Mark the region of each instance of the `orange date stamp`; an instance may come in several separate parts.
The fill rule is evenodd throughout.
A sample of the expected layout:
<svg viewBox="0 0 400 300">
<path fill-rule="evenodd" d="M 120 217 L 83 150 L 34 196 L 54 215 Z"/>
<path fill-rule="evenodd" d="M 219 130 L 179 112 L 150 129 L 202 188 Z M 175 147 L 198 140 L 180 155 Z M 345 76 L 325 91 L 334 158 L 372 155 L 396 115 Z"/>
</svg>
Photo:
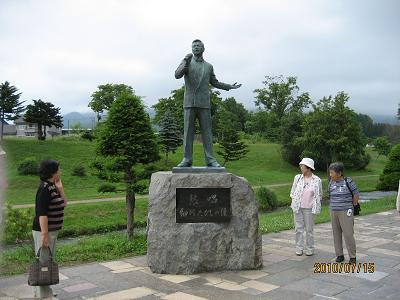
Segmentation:
<svg viewBox="0 0 400 300">
<path fill-rule="evenodd" d="M 375 263 L 324 263 L 320 263 L 316 262 L 318 263 L 314 263 L 314 273 L 374 273 L 375 269 Z"/>
</svg>

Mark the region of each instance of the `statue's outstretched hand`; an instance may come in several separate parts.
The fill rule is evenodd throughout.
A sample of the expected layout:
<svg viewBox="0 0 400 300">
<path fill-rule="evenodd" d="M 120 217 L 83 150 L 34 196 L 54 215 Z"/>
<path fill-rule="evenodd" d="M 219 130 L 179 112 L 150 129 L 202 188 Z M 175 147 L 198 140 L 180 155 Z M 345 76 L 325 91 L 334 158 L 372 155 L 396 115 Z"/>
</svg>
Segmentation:
<svg viewBox="0 0 400 300">
<path fill-rule="evenodd" d="M 237 84 L 237 82 L 235 82 L 235 83 L 231 85 L 230 89 L 236 89 L 240 87 L 241 87 L 242 84 Z"/>
</svg>

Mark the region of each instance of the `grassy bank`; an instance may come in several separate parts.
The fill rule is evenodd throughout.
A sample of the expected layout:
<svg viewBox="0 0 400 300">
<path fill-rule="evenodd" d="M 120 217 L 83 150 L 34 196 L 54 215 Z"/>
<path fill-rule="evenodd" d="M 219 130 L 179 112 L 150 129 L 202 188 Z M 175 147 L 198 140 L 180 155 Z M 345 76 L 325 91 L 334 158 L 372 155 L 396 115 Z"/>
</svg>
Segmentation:
<svg viewBox="0 0 400 300">
<path fill-rule="evenodd" d="M 126 210 L 124 201 L 114 202 L 96 203 L 72 205 L 68 206 L 65 211 L 65 217 L 63 227 L 59 234 L 59 238 L 68 237 L 76 237 L 84 235 L 104 233 L 126 229 Z M 148 199 L 137 199 L 135 207 L 135 227 L 145 227 L 146 225 L 148 208 Z M 34 211 L 33 207 L 28 209 L 20 209 L 23 211 L 28 211 L 30 216 L 26 230 L 24 230 L 25 234 L 21 234 L 20 236 L 31 238 L 31 219 L 33 219 Z M 6 241 L 6 243 L 11 244 L 15 242 L 14 240 L 12 241 Z"/>
<path fill-rule="evenodd" d="M 17 173 L 18 164 L 26 157 L 33 157 L 39 161 L 46 158 L 51 158 L 60 160 L 63 174 L 63 180 L 67 195 L 72 200 L 91 199 L 118 196 L 123 196 L 123 193 L 113 194 L 102 194 L 97 192 L 98 187 L 104 182 L 93 175 L 90 169 L 90 165 L 95 156 L 95 146 L 94 142 L 62 138 L 40 142 L 34 139 L 26 139 L 6 138 L 4 142 L 4 148 L 7 153 L 9 186 L 6 192 L 6 199 L 13 204 L 33 203 L 39 179 L 35 176 L 22 176 Z M 281 160 L 280 145 L 269 143 L 267 144 L 250 144 L 248 156 L 240 161 L 230 162 L 227 166 L 228 171 L 245 178 L 254 186 L 269 185 L 292 182 L 294 175 L 299 172 L 298 167 L 291 165 Z M 378 158 L 375 153 L 368 149 L 367 150 L 372 156 L 371 162 L 365 170 L 347 172 L 347 176 L 355 176 L 376 175 L 380 174 L 387 159 L 382 156 Z M 356 181 L 364 191 L 374 189 L 379 177 L 367 177 Z M 204 165 L 202 144 L 194 144 L 194 165 Z M 73 168 L 80 164 L 86 168 L 87 176 L 83 177 L 71 176 Z M 280 188 L 274 189 L 284 204 L 290 187 Z M 170 155 L 171 165 L 175 165 L 182 159 L 182 147 L 176 153 Z M 316 172 L 322 178 L 326 178 L 325 172 Z"/>
<path fill-rule="evenodd" d="M 139 235 L 131 242 L 127 241 L 125 233 L 107 233 L 100 235 L 95 235 L 88 237 L 83 237 L 71 243 L 60 243 L 57 250 L 57 260 L 61 266 L 67 266 L 96 261 L 103 261 L 117 259 L 130 256 L 141 255 L 146 254 L 146 240 L 144 235 Z M 12 250 L 3 251 L 0 261 L 0 276 L 25 273 L 29 266 L 33 257 L 33 252 L 31 246 L 24 245 Z M 293 215 L 291 209 L 285 209 L 260 215 L 260 229 L 262 233 L 266 233 L 277 232 L 293 228 Z M 395 208 L 395 197 L 388 197 L 383 199 L 362 204 L 362 215 L 365 215 L 390 210 Z M 323 206 L 321 214 L 316 217 L 316 223 L 330 222 L 329 209 L 327 206 Z"/>
</svg>

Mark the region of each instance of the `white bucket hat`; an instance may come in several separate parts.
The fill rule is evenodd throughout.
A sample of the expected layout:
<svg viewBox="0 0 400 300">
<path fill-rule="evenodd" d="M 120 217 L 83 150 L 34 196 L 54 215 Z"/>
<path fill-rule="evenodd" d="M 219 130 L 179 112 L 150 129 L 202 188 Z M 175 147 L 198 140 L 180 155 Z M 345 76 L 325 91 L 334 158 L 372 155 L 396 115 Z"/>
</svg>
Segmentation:
<svg viewBox="0 0 400 300">
<path fill-rule="evenodd" d="M 302 164 L 309 167 L 313 170 L 315 170 L 314 164 L 314 160 L 310 158 L 303 158 L 301 162 L 300 161 L 299 165 L 303 165 Z"/>
</svg>

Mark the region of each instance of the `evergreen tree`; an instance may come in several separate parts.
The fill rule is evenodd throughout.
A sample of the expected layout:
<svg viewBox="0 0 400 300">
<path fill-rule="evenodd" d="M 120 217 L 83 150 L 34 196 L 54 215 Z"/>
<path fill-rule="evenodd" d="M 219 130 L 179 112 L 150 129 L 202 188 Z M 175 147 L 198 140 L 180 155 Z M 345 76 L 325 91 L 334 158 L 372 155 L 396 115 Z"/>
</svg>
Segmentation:
<svg viewBox="0 0 400 300">
<path fill-rule="evenodd" d="M 397 190 L 399 184 L 400 176 L 400 144 L 396 144 L 392 149 L 388 157 L 389 158 L 380 177 L 377 187 L 378 190 Z"/>
<path fill-rule="evenodd" d="M 172 112 L 169 109 L 162 117 L 160 121 L 160 127 L 159 136 L 160 142 L 164 151 L 166 155 L 166 159 L 168 162 L 168 155 L 170 152 L 175 153 L 175 150 L 182 144 L 182 140 L 180 130 L 175 118 L 174 117 Z"/>
<path fill-rule="evenodd" d="M 248 146 L 243 142 L 239 140 L 239 136 L 237 131 L 233 130 L 225 131 L 222 136 L 221 140 L 219 141 L 219 145 L 220 149 L 217 152 L 224 160 L 222 164 L 224 166 L 230 161 L 234 161 L 239 160 L 245 157 L 249 151 Z"/>
<path fill-rule="evenodd" d="M 29 123 L 34 123 L 38 125 L 38 140 L 46 140 L 46 126 L 50 127 L 53 126 L 60 129 L 63 125 L 62 121 L 62 117 L 60 114 L 60 108 L 56 108 L 53 104 L 49 102 L 45 102 L 40 99 L 36 100 L 33 100 L 34 104 L 31 104 L 27 106 L 26 112 L 24 116 L 24 120 Z"/>
<path fill-rule="evenodd" d="M 123 180 L 126 186 L 127 231 L 129 240 L 133 238 L 133 232 L 135 201 L 135 193 L 143 189 L 138 180 L 139 179 L 135 167 L 140 164 L 148 164 L 159 159 L 157 140 L 151 125 L 150 119 L 147 113 L 140 97 L 131 93 L 122 93 L 111 105 L 107 119 L 100 128 L 97 140 L 97 152 L 103 159 L 94 165 L 101 172 L 100 176 L 112 182 Z"/>
<path fill-rule="evenodd" d="M 14 86 L 10 85 L 11 84 L 6 81 L 0 85 L 0 124 L 1 122 L 0 129 L 0 140 L 3 140 L 3 128 L 5 120 L 13 120 L 17 119 L 24 110 L 24 108 L 22 105 L 25 101 L 19 103 L 19 100 L 21 93 L 17 93 L 18 89 Z"/>
</svg>

